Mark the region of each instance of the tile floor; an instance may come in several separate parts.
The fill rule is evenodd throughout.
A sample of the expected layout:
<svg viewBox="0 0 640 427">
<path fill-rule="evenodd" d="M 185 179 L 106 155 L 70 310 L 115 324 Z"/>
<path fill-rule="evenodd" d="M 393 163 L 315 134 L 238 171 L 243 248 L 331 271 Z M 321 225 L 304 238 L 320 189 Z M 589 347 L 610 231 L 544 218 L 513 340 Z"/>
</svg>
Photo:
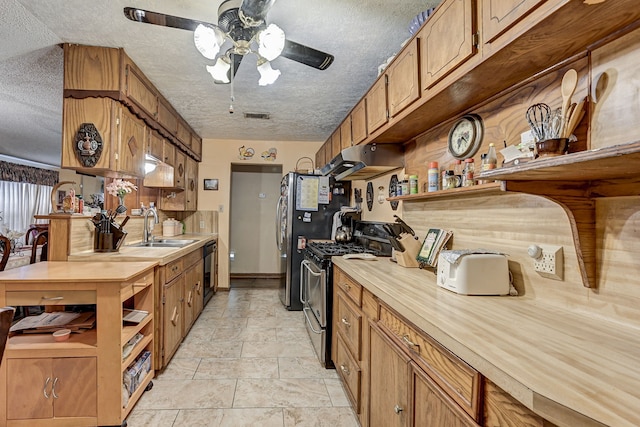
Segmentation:
<svg viewBox="0 0 640 427">
<path fill-rule="evenodd" d="M 269 281 L 249 281 L 233 281 L 231 291 L 219 291 L 209 302 L 165 370 L 154 379 L 154 387 L 143 395 L 127 419 L 128 427 L 149 427 L 206 426 L 242 427 L 246 426 L 275 427 L 309 426 L 354 427 L 358 425 L 335 370 L 326 370 L 320 366 L 304 326 L 302 312 L 287 312 L 279 301 L 278 290 Z"/>
</svg>

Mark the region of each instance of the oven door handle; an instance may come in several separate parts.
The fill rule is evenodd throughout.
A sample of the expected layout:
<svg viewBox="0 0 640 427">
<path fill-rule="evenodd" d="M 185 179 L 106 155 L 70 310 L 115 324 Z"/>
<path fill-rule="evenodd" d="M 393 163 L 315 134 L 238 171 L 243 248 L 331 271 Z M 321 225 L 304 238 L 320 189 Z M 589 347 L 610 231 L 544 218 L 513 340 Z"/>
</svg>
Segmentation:
<svg viewBox="0 0 640 427">
<path fill-rule="evenodd" d="M 300 287 L 300 300 L 303 305 L 307 303 L 304 297 L 306 287 L 305 286 L 307 282 L 306 277 L 307 272 L 313 276 L 318 277 L 322 277 L 324 272 L 316 273 L 309 267 L 313 264 L 307 260 L 303 260 L 301 263 L 301 267 L 300 284 L 299 289 Z"/>
<path fill-rule="evenodd" d="M 307 307 L 303 307 L 303 312 L 306 319 L 305 320 L 312 331 L 316 334 L 321 334 L 322 332 L 322 330 L 319 331 L 315 329 L 307 313 L 308 311 L 312 311 Z"/>
</svg>

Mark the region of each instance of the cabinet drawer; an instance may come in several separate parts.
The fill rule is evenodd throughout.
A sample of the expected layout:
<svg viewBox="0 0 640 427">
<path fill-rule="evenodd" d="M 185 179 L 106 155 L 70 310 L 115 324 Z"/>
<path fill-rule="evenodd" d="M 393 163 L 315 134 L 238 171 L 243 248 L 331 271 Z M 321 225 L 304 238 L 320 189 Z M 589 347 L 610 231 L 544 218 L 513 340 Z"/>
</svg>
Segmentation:
<svg viewBox="0 0 640 427">
<path fill-rule="evenodd" d="M 6 292 L 6 304 L 12 306 L 27 306 L 50 305 L 71 305 L 96 304 L 96 292 L 92 290 L 65 290 L 63 291 L 10 291 Z"/>
<path fill-rule="evenodd" d="M 336 360 L 336 370 L 346 386 L 347 394 L 352 403 L 355 412 L 360 414 L 360 404 L 361 370 L 357 362 L 353 359 L 340 335 L 337 336 Z"/>
<path fill-rule="evenodd" d="M 170 263 L 165 266 L 165 283 L 168 283 L 180 275 L 181 275 L 184 270 L 183 258 L 174 261 Z"/>
<path fill-rule="evenodd" d="M 153 284 L 154 282 L 154 270 L 152 269 L 128 282 L 122 285 L 121 292 L 121 298 L 123 301 L 129 298 L 143 289 Z"/>
<path fill-rule="evenodd" d="M 409 351 L 415 361 L 424 368 L 429 375 L 470 415 L 477 420 L 478 414 L 479 384 L 479 373 L 424 333 L 410 326 L 386 306 L 380 305 L 380 324 Z"/>
<path fill-rule="evenodd" d="M 336 270 L 334 278 L 335 285 L 352 299 L 356 303 L 359 308 L 362 304 L 362 286 L 350 278 L 340 270 Z"/>
<path fill-rule="evenodd" d="M 337 316 L 336 321 L 336 333 L 343 338 L 351 353 L 356 360 L 361 360 L 361 347 L 362 325 L 362 316 L 355 307 L 351 306 L 342 293 L 338 293 L 337 308 L 336 312 Z"/>
<path fill-rule="evenodd" d="M 197 263 L 202 257 L 202 250 L 201 248 L 191 252 L 183 257 L 182 257 L 184 269 L 186 269 L 191 266 Z"/>
</svg>

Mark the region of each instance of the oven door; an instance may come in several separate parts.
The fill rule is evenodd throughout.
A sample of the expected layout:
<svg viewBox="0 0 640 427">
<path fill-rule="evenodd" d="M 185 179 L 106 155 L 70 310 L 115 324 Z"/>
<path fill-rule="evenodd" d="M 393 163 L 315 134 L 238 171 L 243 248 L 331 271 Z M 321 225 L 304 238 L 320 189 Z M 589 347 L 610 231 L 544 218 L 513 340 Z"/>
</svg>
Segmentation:
<svg viewBox="0 0 640 427">
<path fill-rule="evenodd" d="M 327 344 L 326 329 L 321 327 L 315 316 L 307 306 L 303 306 L 303 310 L 305 321 L 305 325 L 315 351 L 317 357 L 323 366 L 326 366 L 326 355 L 327 351 L 326 346 Z"/>
<path fill-rule="evenodd" d="M 324 329 L 327 325 L 328 314 L 327 316 L 327 285 L 326 272 L 311 261 L 304 259 L 301 264 L 301 283 L 300 290 L 303 307 L 308 309 L 312 312 L 320 326 Z"/>
</svg>

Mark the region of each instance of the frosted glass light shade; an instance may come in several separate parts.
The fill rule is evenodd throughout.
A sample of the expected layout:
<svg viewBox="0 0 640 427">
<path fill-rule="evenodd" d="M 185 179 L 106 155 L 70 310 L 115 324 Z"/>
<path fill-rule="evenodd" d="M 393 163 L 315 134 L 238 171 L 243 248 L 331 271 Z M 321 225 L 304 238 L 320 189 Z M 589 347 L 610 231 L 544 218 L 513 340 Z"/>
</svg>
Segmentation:
<svg viewBox="0 0 640 427">
<path fill-rule="evenodd" d="M 284 47 L 285 41 L 285 35 L 282 29 L 280 29 L 276 24 L 270 24 L 267 28 L 259 32 L 257 36 L 258 50 L 259 55 L 269 61 L 270 61 L 278 57 L 281 53 Z"/>
<path fill-rule="evenodd" d="M 199 52 L 205 57 L 209 59 L 215 59 L 220 50 L 220 46 L 224 43 L 224 34 L 216 28 L 200 24 L 197 27 L 194 32 L 194 43 Z"/>
<path fill-rule="evenodd" d="M 260 74 L 259 85 L 264 86 L 269 85 L 275 82 L 281 73 L 279 70 L 274 70 L 269 62 L 265 61 L 261 65 L 260 62 L 257 68 Z"/>
<path fill-rule="evenodd" d="M 229 83 L 230 81 L 228 77 L 228 72 L 230 68 L 230 63 L 225 60 L 224 58 L 220 57 L 216 62 L 215 66 L 206 66 L 207 71 L 208 71 L 216 82 L 221 83 Z"/>
</svg>

